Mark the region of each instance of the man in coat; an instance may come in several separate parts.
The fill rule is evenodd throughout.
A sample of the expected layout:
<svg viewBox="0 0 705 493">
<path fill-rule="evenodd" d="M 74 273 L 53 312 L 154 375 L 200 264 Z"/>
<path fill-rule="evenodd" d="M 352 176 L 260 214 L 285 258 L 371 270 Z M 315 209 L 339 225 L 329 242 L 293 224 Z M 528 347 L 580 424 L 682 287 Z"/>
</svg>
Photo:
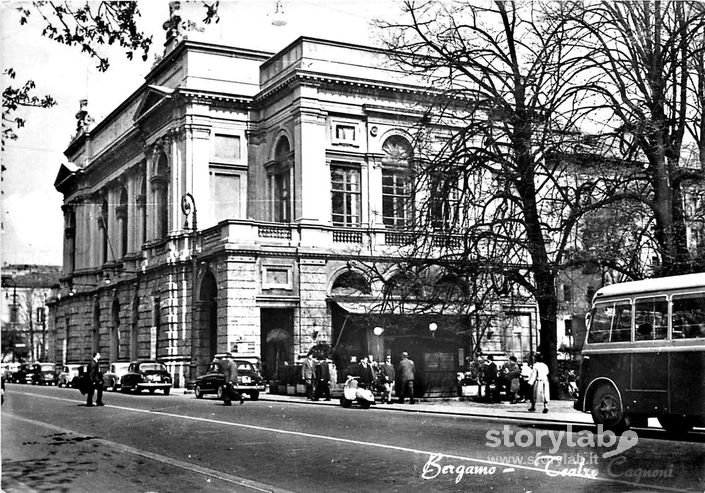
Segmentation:
<svg viewBox="0 0 705 493">
<path fill-rule="evenodd" d="M 236 389 L 238 381 L 238 376 L 237 363 L 232 359 L 229 358 L 222 360 L 224 363 L 222 367 L 225 378 L 226 387 L 223 396 L 225 406 L 230 406 L 233 399 L 239 400 L 241 405 L 244 403 L 244 398 Z"/>
<path fill-rule="evenodd" d="M 312 353 L 309 353 L 306 360 L 304 361 L 302 371 L 302 375 L 306 385 L 306 395 L 307 399 L 314 400 L 314 387 L 316 375 L 316 363 Z"/>
<path fill-rule="evenodd" d="M 392 390 L 394 387 L 396 378 L 395 374 L 395 370 L 391 360 L 391 355 L 387 355 L 384 362 L 380 364 L 380 373 L 383 380 L 384 392 L 382 399 L 382 403 L 392 404 Z"/>
<path fill-rule="evenodd" d="M 98 406 L 105 406 L 102 400 L 103 388 L 103 376 L 99 369 L 100 352 L 95 352 L 88 364 L 87 373 L 88 377 L 87 394 L 87 401 L 86 406 L 90 407 L 94 406 L 93 399 L 94 392 L 97 390 L 97 397 L 95 405 Z"/>
<path fill-rule="evenodd" d="M 401 356 L 401 360 L 398 366 L 398 373 L 401 384 L 400 403 L 404 403 L 405 398 L 408 392 L 410 399 L 410 404 L 415 404 L 414 391 L 415 366 L 412 360 L 408 358 L 408 352 L 402 352 Z"/>
<path fill-rule="evenodd" d="M 319 360 L 316 369 L 316 376 L 314 400 L 318 400 L 322 395 L 326 401 L 330 401 L 330 373 L 329 362 L 324 358 Z"/>
</svg>

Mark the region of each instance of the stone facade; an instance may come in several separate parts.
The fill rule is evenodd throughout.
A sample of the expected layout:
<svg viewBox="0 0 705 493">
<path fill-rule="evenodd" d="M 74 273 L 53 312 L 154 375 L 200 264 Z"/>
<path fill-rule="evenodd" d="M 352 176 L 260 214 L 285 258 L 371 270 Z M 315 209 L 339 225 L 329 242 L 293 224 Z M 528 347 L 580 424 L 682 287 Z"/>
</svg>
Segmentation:
<svg viewBox="0 0 705 493">
<path fill-rule="evenodd" d="M 52 306 L 57 361 L 72 363 L 86 360 L 96 350 L 111 361 L 155 358 L 165 362 L 181 387 L 203 372 L 215 353 L 227 351 L 261 355 L 266 376 L 271 377 L 278 366 L 290 364 L 316 344 L 341 345 L 356 353 L 399 351 L 412 337 L 419 368 L 444 374 L 432 385 L 429 377 L 428 392 L 453 392 L 455 372 L 462 367 L 466 348 L 458 333 L 465 329 L 462 316 L 446 323 L 443 313 L 429 314 L 415 321 L 401 312 L 372 320 L 378 313 L 352 308 L 333 296 L 337 278 L 353 272 L 371 286 L 361 300 L 367 303 L 382 291 L 364 265 L 392 264 L 400 254 L 398 227 L 409 219 L 399 205 L 407 192 L 414 123 L 422 114 L 415 107 L 429 95 L 426 87 L 387 67 L 385 53 L 377 49 L 302 37 L 276 54 L 182 40 L 147 74 L 144 84 L 99 124 L 79 127 L 65 154 L 70 162 L 60 168 L 55 187 L 63 193 L 66 231 L 62 290 Z M 388 331 L 376 339 L 371 329 L 386 322 Z M 428 333 L 429 320 L 438 320 L 438 333 Z M 439 364 L 430 353 L 445 355 Z"/>
</svg>

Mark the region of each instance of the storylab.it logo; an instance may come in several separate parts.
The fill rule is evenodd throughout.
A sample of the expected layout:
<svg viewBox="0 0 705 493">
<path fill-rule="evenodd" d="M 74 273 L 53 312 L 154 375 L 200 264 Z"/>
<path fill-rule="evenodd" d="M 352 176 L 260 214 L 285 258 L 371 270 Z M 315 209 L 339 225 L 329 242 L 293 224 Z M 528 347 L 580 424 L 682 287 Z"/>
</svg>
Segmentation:
<svg viewBox="0 0 705 493">
<path fill-rule="evenodd" d="M 632 430 L 625 431 L 618 439 L 616 434 L 609 430 L 605 430 L 601 424 L 597 426 L 597 434 L 585 429 L 574 434 L 571 423 L 565 431 L 547 430 L 523 430 L 515 431 L 509 425 L 504 425 L 502 430 L 489 430 L 486 434 L 486 445 L 494 448 L 502 446 L 509 448 L 516 447 L 526 448 L 531 447 L 545 447 L 550 446 L 550 453 L 555 454 L 564 446 L 572 448 L 592 448 L 599 447 L 610 448 L 616 445 L 614 449 L 605 451 L 602 455 L 603 459 L 616 456 L 636 446 L 638 442 L 638 435 Z"/>
</svg>

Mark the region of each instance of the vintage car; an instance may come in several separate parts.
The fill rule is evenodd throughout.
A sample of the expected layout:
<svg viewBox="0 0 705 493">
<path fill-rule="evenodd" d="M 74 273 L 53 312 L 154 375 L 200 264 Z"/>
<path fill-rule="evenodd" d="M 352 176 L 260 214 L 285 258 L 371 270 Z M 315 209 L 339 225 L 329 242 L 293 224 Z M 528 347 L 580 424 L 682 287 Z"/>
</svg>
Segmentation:
<svg viewBox="0 0 705 493">
<path fill-rule="evenodd" d="M 57 380 L 57 385 L 60 387 L 68 387 L 77 388 L 79 375 L 84 371 L 84 365 L 78 364 L 72 364 L 68 365 L 64 365 L 58 375 Z"/>
<path fill-rule="evenodd" d="M 115 362 L 110 364 L 108 370 L 104 373 L 103 380 L 104 389 L 109 389 L 116 392 L 122 385 L 122 378 L 128 371 L 130 364 L 129 362 Z"/>
<path fill-rule="evenodd" d="M 27 377 L 28 373 L 32 370 L 32 364 L 28 363 L 21 363 L 10 375 L 7 381 L 14 383 L 27 383 Z"/>
<path fill-rule="evenodd" d="M 148 390 L 151 394 L 158 390 L 164 391 L 164 395 L 168 395 L 171 389 L 173 381 L 164 364 L 156 361 L 135 361 L 130 363 L 126 373 L 122 376 L 121 387 L 121 392 L 135 392 L 139 393 L 143 390 Z"/>
<path fill-rule="evenodd" d="M 57 385 L 56 365 L 53 363 L 39 363 L 32 365 L 31 372 L 28 372 L 26 379 L 27 383 L 30 383 L 34 385 Z"/>
<path fill-rule="evenodd" d="M 236 362 L 238 371 L 238 384 L 236 389 L 239 393 L 248 395 L 251 400 L 258 400 L 259 394 L 265 390 L 264 381 L 250 361 L 235 359 L 227 355 L 216 355 L 216 360 L 213 361 L 209 367 L 207 373 L 196 378 L 194 389 L 196 398 L 201 399 L 206 394 L 215 394 L 219 399 L 223 399 L 223 394 L 225 390 L 225 376 L 220 370 L 219 359 L 232 359 Z"/>
</svg>

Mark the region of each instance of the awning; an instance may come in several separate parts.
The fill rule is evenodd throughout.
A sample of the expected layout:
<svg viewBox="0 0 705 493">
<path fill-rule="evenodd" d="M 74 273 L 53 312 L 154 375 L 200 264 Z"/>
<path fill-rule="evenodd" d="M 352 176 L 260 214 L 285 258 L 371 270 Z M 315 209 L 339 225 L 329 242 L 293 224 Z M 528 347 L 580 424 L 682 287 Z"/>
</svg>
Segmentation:
<svg viewBox="0 0 705 493">
<path fill-rule="evenodd" d="M 448 315 L 459 316 L 472 314 L 474 310 L 474 306 L 464 306 L 457 304 L 433 304 L 409 301 L 402 302 L 395 300 L 363 300 L 355 301 L 347 299 L 340 299 L 329 297 L 329 301 L 333 302 L 348 313 L 358 315 L 380 315 L 384 314 L 399 315 Z"/>
</svg>

